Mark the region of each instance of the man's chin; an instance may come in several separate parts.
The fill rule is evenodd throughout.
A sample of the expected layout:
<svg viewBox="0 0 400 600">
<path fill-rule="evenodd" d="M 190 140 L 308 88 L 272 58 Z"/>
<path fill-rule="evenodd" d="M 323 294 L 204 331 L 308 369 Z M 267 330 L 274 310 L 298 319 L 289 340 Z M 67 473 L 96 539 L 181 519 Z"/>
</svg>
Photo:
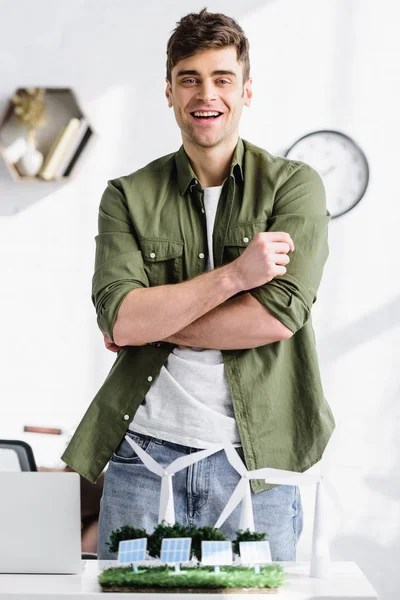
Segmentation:
<svg viewBox="0 0 400 600">
<path fill-rule="evenodd" d="M 204 148 L 210 148 L 214 147 L 218 145 L 223 141 L 225 136 L 208 134 L 204 133 L 200 135 L 196 132 L 187 132 L 188 138 L 190 139 L 191 143 L 199 147 Z"/>
</svg>

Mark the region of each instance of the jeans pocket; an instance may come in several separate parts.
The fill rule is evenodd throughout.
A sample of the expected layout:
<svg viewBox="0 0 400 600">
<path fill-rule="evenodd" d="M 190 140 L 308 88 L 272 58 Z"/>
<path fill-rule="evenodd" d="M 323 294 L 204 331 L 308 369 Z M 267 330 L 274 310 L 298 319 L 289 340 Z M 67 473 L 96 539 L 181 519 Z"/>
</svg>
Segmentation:
<svg viewBox="0 0 400 600">
<path fill-rule="evenodd" d="M 110 459 L 112 462 L 124 464 L 132 464 L 141 463 L 141 460 L 136 452 L 125 438 L 124 436 Z M 127 431 L 125 435 L 134 441 L 144 450 L 148 452 L 151 448 L 155 441 L 155 439 L 151 437 L 138 434 Z"/>
</svg>

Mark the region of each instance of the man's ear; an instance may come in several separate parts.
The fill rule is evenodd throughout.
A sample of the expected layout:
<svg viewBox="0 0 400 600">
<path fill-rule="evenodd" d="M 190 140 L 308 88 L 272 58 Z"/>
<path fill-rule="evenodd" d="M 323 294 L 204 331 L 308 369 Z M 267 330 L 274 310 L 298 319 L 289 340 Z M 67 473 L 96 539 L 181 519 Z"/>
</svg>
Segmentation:
<svg viewBox="0 0 400 600">
<path fill-rule="evenodd" d="M 167 78 L 165 78 L 166 84 L 166 86 L 165 95 L 168 101 L 168 106 L 171 107 L 173 106 L 172 99 L 172 88 L 171 84 Z"/>
<path fill-rule="evenodd" d="M 252 79 L 250 76 L 249 78 L 244 84 L 244 89 L 243 93 L 244 97 L 244 105 L 249 106 L 250 106 L 253 93 L 252 90 Z"/>
</svg>

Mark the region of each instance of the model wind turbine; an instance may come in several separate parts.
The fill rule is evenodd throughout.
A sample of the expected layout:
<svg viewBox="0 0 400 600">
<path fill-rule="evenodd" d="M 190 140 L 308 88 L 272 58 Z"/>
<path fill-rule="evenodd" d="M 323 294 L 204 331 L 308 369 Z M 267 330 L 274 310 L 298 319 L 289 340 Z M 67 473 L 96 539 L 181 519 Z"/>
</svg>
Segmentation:
<svg viewBox="0 0 400 600">
<path fill-rule="evenodd" d="M 231 443 L 225 442 L 224 447 L 228 460 L 234 469 L 241 475 L 241 479 L 236 487 L 214 527 L 220 527 L 241 501 L 240 529 L 249 529 L 254 532 L 254 520 L 251 496 L 250 481 L 256 479 L 264 479 L 266 483 L 284 485 L 316 485 L 316 494 L 313 532 L 312 553 L 310 565 L 310 577 L 325 578 L 331 576 L 331 566 L 327 526 L 329 522 L 329 516 L 326 503 L 326 495 L 330 496 L 341 514 L 343 513 L 336 491 L 328 477 L 329 467 L 328 461 L 332 451 L 332 435 L 319 464 L 320 472 L 311 473 L 307 471 L 302 473 L 271 468 L 265 468 L 252 471 L 248 471 Z"/>
<path fill-rule="evenodd" d="M 223 443 L 214 445 L 210 448 L 180 457 L 165 468 L 158 463 L 144 450 L 133 440 L 129 436 L 125 436 L 125 438 L 148 469 L 161 477 L 161 489 L 159 509 L 158 523 L 164 521 L 170 525 L 175 525 L 175 517 L 173 495 L 172 476 L 179 471 L 223 449 Z"/>
</svg>

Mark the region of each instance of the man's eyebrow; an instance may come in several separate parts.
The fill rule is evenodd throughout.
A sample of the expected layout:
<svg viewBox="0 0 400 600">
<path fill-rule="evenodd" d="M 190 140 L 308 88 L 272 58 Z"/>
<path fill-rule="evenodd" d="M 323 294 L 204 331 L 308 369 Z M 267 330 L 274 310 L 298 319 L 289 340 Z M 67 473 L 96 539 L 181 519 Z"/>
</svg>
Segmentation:
<svg viewBox="0 0 400 600">
<path fill-rule="evenodd" d="M 176 76 L 177 78 L 182 76 L 191 75 L 200 76 L 200 73 L 196 70 L 179 70 Z M 227 75 L 231 76 L 236 77 L 236 75 L 233 71 L 227 70 L 216 70 L 211 73 L 212 76 L 221 75 Z"/>
</svg>

